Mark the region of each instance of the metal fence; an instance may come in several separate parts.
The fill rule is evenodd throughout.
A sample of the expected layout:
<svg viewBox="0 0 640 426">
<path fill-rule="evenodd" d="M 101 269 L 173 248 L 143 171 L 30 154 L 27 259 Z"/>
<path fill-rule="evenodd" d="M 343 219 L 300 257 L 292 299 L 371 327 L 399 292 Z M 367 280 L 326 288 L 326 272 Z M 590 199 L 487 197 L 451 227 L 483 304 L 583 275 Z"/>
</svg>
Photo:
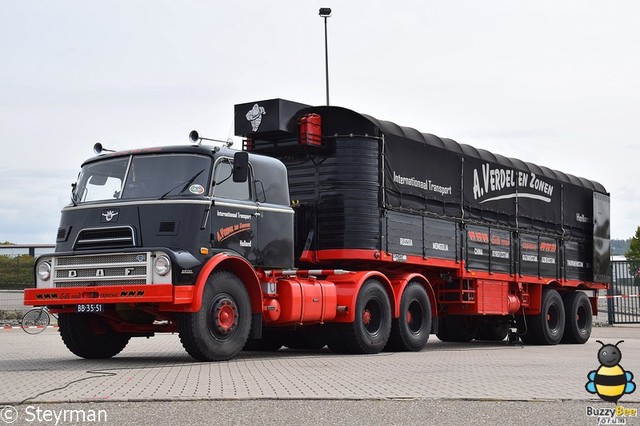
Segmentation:
<svg viewBox="0 0 640 426">
<path fill-rule="evenodd" d="M 10 256 L 0 255 L 0 290 L 21 290 L 28 287 L 32 287 L 34 283 L 34 258 L 29 255 Z"/>
<path fill-rule="evenodd" d="M 608 321 L 611 324 L 621 324 L 640 323 L 640 261 L 611 261 L 611 283 L 607 295 Z"/>
<path fill-rule="evenodd" d="M 45 253 L 53 252 L 55 247 L 53 244 L 0 244 L 0 290 L 21 290 L 34 286 L 34 265 L 35 257 Z"/>
</svg>

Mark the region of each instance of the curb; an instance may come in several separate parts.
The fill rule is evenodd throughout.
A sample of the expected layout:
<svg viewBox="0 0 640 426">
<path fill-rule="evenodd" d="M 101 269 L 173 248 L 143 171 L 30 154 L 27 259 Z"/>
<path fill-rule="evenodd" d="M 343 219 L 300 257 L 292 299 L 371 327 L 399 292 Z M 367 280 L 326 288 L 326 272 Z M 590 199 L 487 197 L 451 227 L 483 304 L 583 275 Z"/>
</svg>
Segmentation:
<svg viewBox="0 0 640 426">
<path fill-rule="evenodd" d="M 53 328 L 57 329 L 58 327 L 58 325 L 49 325 L 48 327 L 40 326 L 34 326 L 26 327 L 29 329 L 36 329 Z M 21 329 L 22 327 L 18 325 L 19 326 L 14 326 L 6 325 L 1 327 L 0 326 L 0 330 L 4 330 Z"/>
</svg>

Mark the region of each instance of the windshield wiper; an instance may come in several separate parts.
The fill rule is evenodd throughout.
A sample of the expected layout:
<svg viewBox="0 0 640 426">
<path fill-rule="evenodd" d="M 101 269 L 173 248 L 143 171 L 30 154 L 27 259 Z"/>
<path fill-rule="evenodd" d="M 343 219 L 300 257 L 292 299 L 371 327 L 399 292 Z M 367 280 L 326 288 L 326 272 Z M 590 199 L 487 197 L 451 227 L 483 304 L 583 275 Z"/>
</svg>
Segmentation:
<svg viewBox="0 0 640 426">
<path fill-rule="evenodd" d="M 161 200 L 165 199 L 165 197 L 178 188 L 182 186 L 182 188 L 178 194 L 182 193 L 194 182 L 197 177 L 205 171 L 205 169 L 202 169 L 189 179 L 183 184 L 182 182 L 172 188 L 161 196 L 158 198 Z"/>
</svg>

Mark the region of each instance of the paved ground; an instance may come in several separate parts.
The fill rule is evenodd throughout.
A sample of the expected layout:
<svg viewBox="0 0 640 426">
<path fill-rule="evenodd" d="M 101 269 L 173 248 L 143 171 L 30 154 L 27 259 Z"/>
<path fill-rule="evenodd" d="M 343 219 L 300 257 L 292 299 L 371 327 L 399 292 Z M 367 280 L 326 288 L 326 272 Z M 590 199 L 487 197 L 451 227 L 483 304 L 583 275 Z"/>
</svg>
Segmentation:
<svg viewBox="0 0 640 426">
<path fill-rule="evenodd" d="M 34 337 L 17 330 L 0 330 L 0 405 L 16 406 L 25 422 L 27 406 L 49 409 L 96 407 L 111 410 L 111 419 L 122 418 L 116 423 L 172 424 L 175 413 L 194 424 L 203 422 L 241 424 L 274 421 L 279 424 L 312 423 L 369 424 L 456 424 L 464 419 L 490 424 L 502 424 L 502 420 L 517 424 L 553 424 L 562 419 L 562 424 L 597 424 L 597 419 L 585 416 L 586 407 L 614 407 L 584 390 L 588 372 L 598 368 L 597 352 L 600 346 L 596 338 L 611 344 L 623 339 L 621 365 L 640 379 L 640 326 L 595 327 L 591 340 L 584 345 L 530 346 L 474 342 L 467 344 L 442 343 L 433 336 L 426 349 L 418 353 L 388 353 L 360 356 L 336 355 L 327 351 L 303 352 L 281 350 L 275 353 L 241 353 L 235 360 L 219 363 L 196 363 L 184 352 L 176 335 L 161 335 L 148 339 L 134 339 L 120 355 L 110 360 L 92 361 L 79 359 L 66 350 L 55 329 L 51 328 Z M 619 404 L 640 410 L 640 390 L 623 397 Z M 628 424 L 640 424 L 640 417 L 626 418 Z"/>
</svg>

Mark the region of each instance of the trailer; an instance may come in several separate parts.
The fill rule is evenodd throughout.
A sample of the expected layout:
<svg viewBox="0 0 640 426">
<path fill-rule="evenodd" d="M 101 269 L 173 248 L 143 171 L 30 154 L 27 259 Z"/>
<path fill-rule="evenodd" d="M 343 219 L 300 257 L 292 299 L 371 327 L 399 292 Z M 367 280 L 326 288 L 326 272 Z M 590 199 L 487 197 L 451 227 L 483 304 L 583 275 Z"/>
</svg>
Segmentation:
<svg viewBox="0 0 640 426">
<path fill-rule="evenodd" d="M 54 252 L 39 257 L 36 263 L 36 288 L 25 290 L 25 305 L 46 306 L 58 313 L 61 337 L 72 353 L 85 358 L 108 358 L 122 351 L 131 337 L 178 331 L 184 349 L 198 361 L 228 360 L 242 350 L 317 349 L 326 346 L 339 353 L 368 353 L 423 350 L 431 334 L 445 341 L 504 340 L 510 332 L 529 344 L 585 343 L 589 338 L 599 290 L 606 289 L 609 281 L 609 194 L 599 183 L 427 134 L 339 107 L 308 105 L 277 99 L 235 105 L 235 134 L 243 138 L 243 151 L 204 145 L 196 131 L 191 134 L 193 145 L 103 153 L 86 161 L 73 188 L 72 203 L 63 209 Z"/>
</svg>

